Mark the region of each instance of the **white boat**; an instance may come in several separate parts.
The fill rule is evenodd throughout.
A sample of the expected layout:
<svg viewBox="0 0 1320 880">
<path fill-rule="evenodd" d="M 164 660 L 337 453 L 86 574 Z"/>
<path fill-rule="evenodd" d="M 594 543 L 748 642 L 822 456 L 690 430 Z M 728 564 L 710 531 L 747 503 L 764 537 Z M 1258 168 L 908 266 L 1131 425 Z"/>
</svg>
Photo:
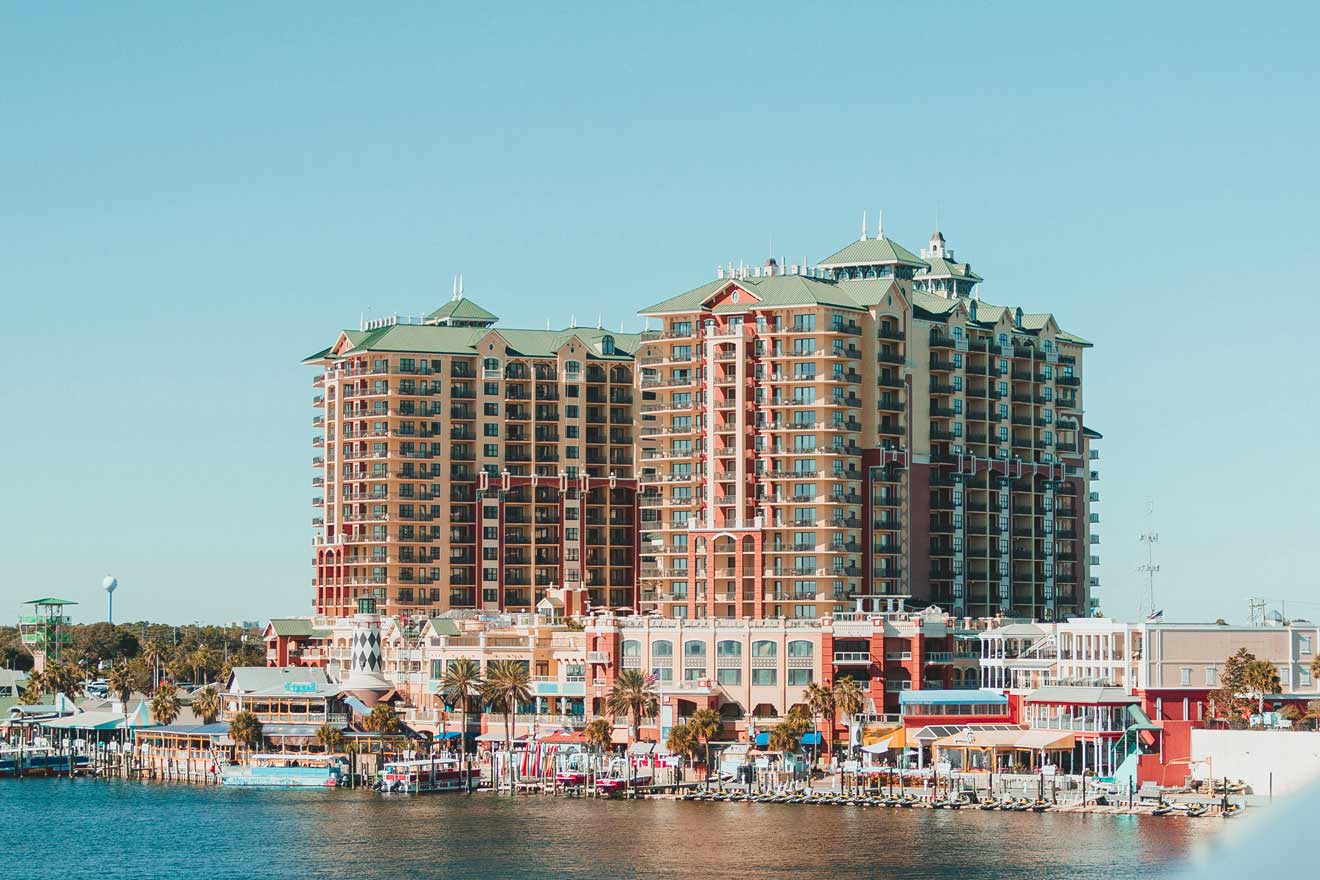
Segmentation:
<svg viewBox="0 0 1320 880">
<path fill-rule="evenodd" d="M 464 772 L 459 759 L 451 756 L 428 758 L 387 762 L 379 774 L 379 790 L 383 793 L 423 793 L 453 791 L 461 791 L 474 786 L 480 781 L 480 767 L 470 767 Z M 472 785 L 465 785 L 465 778 Z"/>
<path fill-rule="evenodd" d="M 347 772 L 346 760 L 340 755 L 321 755 L 297 753 L 270 753 L 250 755 L 246 765 L 237 765 L 221 768 L 220 775 L 222 784 L 232 786 L 287 788 L 333 788 L 339 785 Z"/>
</svg>

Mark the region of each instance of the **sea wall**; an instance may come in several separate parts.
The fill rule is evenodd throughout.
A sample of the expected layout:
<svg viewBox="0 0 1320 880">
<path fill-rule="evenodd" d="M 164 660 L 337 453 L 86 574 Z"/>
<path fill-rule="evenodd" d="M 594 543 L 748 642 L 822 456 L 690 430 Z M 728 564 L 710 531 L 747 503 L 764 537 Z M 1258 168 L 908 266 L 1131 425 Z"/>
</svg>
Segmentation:
<svg viewBox="0 0 1320 880">
<path fill-rule="evenodd" d="M 1214 777 L 1245 781 L 1257 795 L 1283 795 L 1298 790 L 1320 775 L 1320 732 L 1249 730 L 1224 730 L 1196 729 L 1191 732 L 1192 776 L 1203 779 L 1213 773 Z"/>
</svg>

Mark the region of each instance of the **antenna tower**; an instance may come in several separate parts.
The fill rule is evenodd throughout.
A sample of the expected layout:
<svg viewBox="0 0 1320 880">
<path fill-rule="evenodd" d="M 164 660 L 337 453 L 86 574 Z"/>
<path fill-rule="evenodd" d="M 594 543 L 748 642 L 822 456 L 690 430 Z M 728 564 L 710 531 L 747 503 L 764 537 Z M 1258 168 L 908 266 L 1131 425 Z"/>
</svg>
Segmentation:
<svg viewBox="0 0 1320 880">
<path fill-rule="evenodd" d="M 1154 586 L 1155 576 L 1160 570 L 1159 565 L 1155 564 L 1153 556 L 1153 549 L 1159 538 L 1158 533 L 1153 530 L 1153 516 L 1155 504 L 1154 499 L 1147 499 L 1147 528 L 1139 535 L 1139 539 L 1146 547 L 1146 562 L 1137 566 L 1137 572 L 1147 575 L 1147 594 L 1139 603 L 1139 612 L 1144 608 L 1146 615 L 1154 615 L 1157 611 L 1155 603 L 1155 591 Z"/>
</svg>

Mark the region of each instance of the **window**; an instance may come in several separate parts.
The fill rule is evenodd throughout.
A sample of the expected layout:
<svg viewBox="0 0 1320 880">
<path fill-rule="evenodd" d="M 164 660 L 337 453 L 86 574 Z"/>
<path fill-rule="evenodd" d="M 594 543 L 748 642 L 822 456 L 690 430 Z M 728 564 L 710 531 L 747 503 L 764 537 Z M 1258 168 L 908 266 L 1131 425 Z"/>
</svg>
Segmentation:
<svg viewBox="0 0 1320 880">
<path fill-rule="evenodd" d="M 814 653 L 814 646 L 812 642 L 803 640 L 795 640 L 789 642 L 787 648 L 787 657 L 811 657 Z"/>
<path fill-rule="evenodd" d="M 726 640 L 717 642 L 717 657 L 740 657 L 742 652 L 742 646 L 740 642 L 731 640 Z"/>
<path fill-rule="evenodd" d="M 795 668 L 787 670 L 787 684 L 790 686 L 805 686 L 813 683 L 813 671 L 809 668 Z"/>
<path fill-rule="evenodd" d="M 759 668 L 752 670 L 752 676 L 751 681 L 752 685 L 769 686 L 775 685 L 777 677 L 775 668 Z"/>
<path fill-rule="evenodd" d="M 1299 688 L 1309 688 L 1312 684 L 1312 674 L 1308 667 L 1302 667 L 1299 669 L 1298 682 Z"/>
<path fill-rule="evenodd" d="M 701 641 L 691 640 L 684 643 L 684 658 L 704 658 L 706 655 L 706 647 L 705 643 Z"/>
<path fill-rule="evenodd" d="M 622 645 L 622 657 L 641 657 L 641 643 L 637 640 L 625 640 Z"/>
<path fill-rule="evenodd" d="M 1190 686 L 1191 682 L 1192 672 L 1191 668 L 1187 667 L 1182 667 L 1180 673 L 1180 684 L 1183 686 Z"/>
<path fill-rule="evenodd" d="M 1312 652 L 1312 637 L 1309 635 L 1299 635 L 1298 648 L 1300 655 L 1310 655 Z"/>
<path fill-rule="evenodd" d="M 741 668 L 722 668 L 717 670 L 717 683 L 721 685 L 741 685 Z"/>
<path fill-rule="evenodd" d="M 1216 667 L 1210 666 L 1205 668 L 1205 683 L 1207 687 L 1212 687 L 1216 686 Z"/>
<path fill-rule="evenodd" d="M 602 338 L 601 345 L 603 354 L 608 355 L 613 355 L 615 352 L 615 338 L 607 335 Z"/>
<path fill-rule="evenodd" d="M 651 655 L 654 660 L 662 658 L 669 659 L 673 657 L 673 643 L 668 640 L 658 640 L 652 643 L 651 651 Z"/>
<path fill-rule="evenodd" d="M 763 640 L 753 642 L 752 649 L 752 657 L 775 657 L 777 653 L 777 646 L 775 642 Z"/>
</svg>

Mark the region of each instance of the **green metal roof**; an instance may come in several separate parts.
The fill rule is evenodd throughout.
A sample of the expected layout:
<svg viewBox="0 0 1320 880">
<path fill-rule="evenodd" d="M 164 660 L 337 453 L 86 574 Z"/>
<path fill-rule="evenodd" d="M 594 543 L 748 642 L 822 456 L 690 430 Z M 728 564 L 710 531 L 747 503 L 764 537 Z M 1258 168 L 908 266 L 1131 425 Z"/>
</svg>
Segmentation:
<svg viewBox="0 0 1320 880">
<path fill-rule="evenodd" d="M 928 266 L 927 262 L 892 240 L 887 238 L 856 240 L 819 263 L 822 267 L 874 265 L 902 265 L 917 268 L 924 268 Z"/>
<path fill-rule="evenodd" d="M 438 309 L 426 316 L 428 321 L 450 320 L 473 321 L 488 321 L 493 323 L 498 320 L 497 316 L 477 304 L 471 300 L 459 297 L 446 303 Z"/>
<path fill-rule="evenodd" d="M 476 327 L 412 324 L 398 324 L 369 331 L 343 331 L 351 344 L 343 355 L 354 355 L 366 351 L 430 354 L 478 355 L 478 343 L 495 333 L 506 342 L 511 354 L 529 357 L 553 357 L 573 339 L 580 340 L 588 356 L 604 360 L 630 360 L 640 342 L 641 334 L 612 332 L 601 328 L 573 328 L 547 331 L 492 327 Z M 614 339 L 614 354 L 606 354 L 603 342 L 607 336 Z M 329 357 L 328 350 L 305 359 L 310 362 Z"/>
<path fill-rule="evenodd" d="M 270 625 L 277 636 L 286 637 L 309 637 L 317 632 L 310 618 L 281 618 L 270 620 Z"/>
<path fill-rule="evenodd" d="M 968 264 L 959 263 L 939 257 L 924 258 L 929 268 L 917 276 L 921 278 L 939 278 L 950 277 L 977 282 L 984 281 L 980 276 L 970 270 Z"/>
<path fill-rule="evenodd" d="M 40 606 L 58 606 L 80 604 L 72 600 L 49 597 L 31 600 L 21 604 L 27 605 Z"/>
<path fill-rule="evenodd" d="M 760 306 L 771 307 L 798 306 L 826 306 L 862 311 L 862 306 L 832 281 L 788 274 L 738 279 L 720 279 L 642 310 L 639 314 L 652 315 L 697 311 L 709 297 L 728 286 L 733 285 L 745 290 L 757 299 Z M 748 310 L 748 304 L 730 304 L 715 307 L 713 313 L 742 312 Z"/>
</svg>

